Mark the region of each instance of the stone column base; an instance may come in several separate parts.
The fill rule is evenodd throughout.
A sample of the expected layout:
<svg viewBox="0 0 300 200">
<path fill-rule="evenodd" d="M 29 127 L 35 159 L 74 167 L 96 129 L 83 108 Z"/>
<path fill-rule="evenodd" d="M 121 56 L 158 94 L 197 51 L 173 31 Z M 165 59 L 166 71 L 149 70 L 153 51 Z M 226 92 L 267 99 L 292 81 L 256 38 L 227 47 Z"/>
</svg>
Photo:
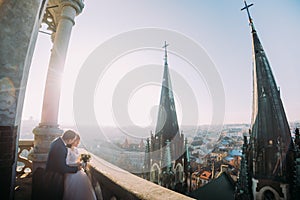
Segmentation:
<svg viewBox="0 0 300 200">
<path fill-rule="evenodd" d="M 46 167 L 46 163 L 51 142 L 56 138 L 62 135 L 63 131 L 62 129 L 58 128 L 58 124 L 57 126 L 53 126 L 41 125 L 41 123 L 38 127 L 34 128 L 33 132 L 34 136 L 34 147 L 32 151 L 30 152 L 28 157 L 33 163 L 33 172 L 39 167 L 44 168 Z"/>
</svg>

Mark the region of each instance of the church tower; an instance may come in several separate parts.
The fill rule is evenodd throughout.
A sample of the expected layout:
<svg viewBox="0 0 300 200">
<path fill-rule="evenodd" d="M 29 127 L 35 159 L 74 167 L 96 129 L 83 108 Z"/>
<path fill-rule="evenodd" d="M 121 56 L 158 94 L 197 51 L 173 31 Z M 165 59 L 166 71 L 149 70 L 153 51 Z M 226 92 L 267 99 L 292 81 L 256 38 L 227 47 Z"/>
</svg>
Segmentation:
<svg viewBox="0 0 300 200">
<path fill-rule="evenodd" d="M 150 181 L 154 182 L 158 184 L 173 190 L 180 185 L 181 189 L 184 184 L 184 167 L 185 157 L 184 136 L 179 130 L 174 98 L 172 88 L 171 80 L 169 72 L 168 62 L 167 57 L 167 47 L 168 45 L 165 41 L 165 45 L 163 47 L 165 51 L 164 64 L 164 68 L 159 107 L 156 128 L 154 135 L 152 133 L 151 135 L 150 141 L 149 156 L 144 157 L 151 160 L 149 161 L 145 160 L 145 163 L 150 163 L 150 173 L 149 177 Z M 144 168 L 147 168 L 146 164 Z"/>
<path fill-rule="evenodd" d="M 178 124 L 176 111 L 174 98 L 173 94 L 172 87 L 167 58 L 167 49 L 168 43 L 167 45 L 165 41 L 164 49 L 165 47 L 164 70 L 162 84 L 159 108 L 157 121 L 155 133 L 155 137 L 162 138 L 161 143 L 162 141 L 161 147 L 165 146 L 167 140 L 172 141 L 176 136 L 180 134 Z"/>
<path fill-rule="evenodd" d="M 253 98 L 252 113 L 250 137 L 247 149 L 245 152 L 245 159 L 243 167 L 247 167 L 249 181 L 251 186 L 249 189 L 251 198 L 259 200 L 262 199 L 291 199 L 290 193 L 292 179 L 293 159 L 293 149 L 294 149 L 288 122 L 280 96 L 280 92 L 278 88 L 265 52 L 258 36 L 249 12 L 249 7 L 254 4 L 247 5 L 245 0 L 245 7 L 241 10 L 246 10 L 247 12 L 252 35 L 253 57 Z M 247 185 L 248 180 L 240 181 Z M 246 174 L 245 169 L 241 169 L 244 175 Z"/>
</svg>

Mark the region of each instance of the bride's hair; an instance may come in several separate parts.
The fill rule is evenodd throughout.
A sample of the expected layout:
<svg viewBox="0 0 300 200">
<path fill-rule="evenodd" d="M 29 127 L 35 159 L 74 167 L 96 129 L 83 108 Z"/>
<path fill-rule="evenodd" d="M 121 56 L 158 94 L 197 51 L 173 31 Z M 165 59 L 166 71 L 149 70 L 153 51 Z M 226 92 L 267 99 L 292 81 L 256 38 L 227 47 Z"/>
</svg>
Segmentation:
<svg viewBox="0 0 300 200">
<path fill-rule="evenodd" d="M 73 144 L 77 141 L 80 141 L 80 137 L 79 134 L 76 133 L 76 135 L 73 141 L 71 142 L 70 146 L 72 149 Z"/>
</svg>

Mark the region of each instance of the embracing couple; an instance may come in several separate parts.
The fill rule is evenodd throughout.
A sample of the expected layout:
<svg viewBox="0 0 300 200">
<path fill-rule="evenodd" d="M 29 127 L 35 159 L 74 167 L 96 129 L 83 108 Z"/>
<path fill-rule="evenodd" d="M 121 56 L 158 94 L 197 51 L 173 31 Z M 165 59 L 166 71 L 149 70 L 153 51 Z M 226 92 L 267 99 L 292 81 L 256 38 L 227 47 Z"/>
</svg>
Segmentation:
<svg viewBox="0 0 300 200">
<path fill-rule="evenodd" d="M 63 175 L 63 180 L 64 184 L 63 194 L 61 194 L 61 198 L 65 200 L 95 200 L 96 198 L 94 190 L 88 177 L 82 168 L 79 158 L 80 155 L 77 148 L 80 142 L 80 136 L 73 131 L 67 130 L 62 136 L 55 139 L 51 144 L 46 165 L 46 172 L 51 172 Z"/>
</svg>

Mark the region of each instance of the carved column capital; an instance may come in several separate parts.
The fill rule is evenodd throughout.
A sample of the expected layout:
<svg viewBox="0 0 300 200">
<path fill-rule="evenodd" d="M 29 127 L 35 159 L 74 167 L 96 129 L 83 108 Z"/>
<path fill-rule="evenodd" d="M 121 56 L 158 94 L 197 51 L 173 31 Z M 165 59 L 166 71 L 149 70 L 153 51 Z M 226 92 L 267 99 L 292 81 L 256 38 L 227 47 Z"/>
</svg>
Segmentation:
<svg viewBox="0 0 300 200">
<path fill-rule="evenodd" d="M 61 0 L 60 5 L 62 7 L 69 6 L 73 7 L 76 11 L 76 15 L 79 15 L 82 11 L 84 7 L 84 5 L 83 0 Z"/>
<path fill-rule="evenodd" d="M 67 8 L 71 8 L 74 9 L 76 14 L 74 15 L 78 16 L 82 11 L 84 7 L 84 5 L 83 0 L 49 0 L 45 12 L 42 22 L 48 25 L 47 29 L 51 31 L 52 33 L 52 41 L 54 41 L 56 31 L 59 21 L 63 18 L 70 20 L 73 24 L 74 26 L 75 22 L 73 16 L 68 16 L 70 15 L 69 11 L 63 11 Z M 68 10 L 70 10 L 70 9 L 66 9 Z"/>
</svg>

